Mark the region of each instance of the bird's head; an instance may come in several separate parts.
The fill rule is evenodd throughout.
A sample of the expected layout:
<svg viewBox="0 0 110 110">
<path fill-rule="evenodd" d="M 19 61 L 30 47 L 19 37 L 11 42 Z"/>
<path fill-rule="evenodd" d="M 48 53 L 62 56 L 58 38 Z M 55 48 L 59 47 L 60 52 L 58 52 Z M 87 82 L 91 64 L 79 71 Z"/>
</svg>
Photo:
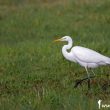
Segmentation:
<svg viewBox="0 0 110 110">
<path fill-rule="evenodd" d="M 55 42 L 62 41 L 67 41 L 72 40 L 70 36 L 65 36 L 59 39 L 53 41 Z"/>
</svg>

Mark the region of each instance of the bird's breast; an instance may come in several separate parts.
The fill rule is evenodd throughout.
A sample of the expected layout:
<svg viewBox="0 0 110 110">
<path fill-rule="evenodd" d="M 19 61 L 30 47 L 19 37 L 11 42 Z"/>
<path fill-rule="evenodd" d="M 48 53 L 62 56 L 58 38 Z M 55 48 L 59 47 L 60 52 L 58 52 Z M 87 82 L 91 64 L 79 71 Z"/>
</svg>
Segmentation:
<svg viewBox="0 0 110 110">
<path fill-rule="evenodd" d="M 62 53 L 65 58 L 66 59 L 72 62 L 78 63 L 77 62 L 75 58 L 74 53 L 73 55 L 70 51 L 70 53 L 66 52 L 64 53 L 63 51 Z"/>
</svg>

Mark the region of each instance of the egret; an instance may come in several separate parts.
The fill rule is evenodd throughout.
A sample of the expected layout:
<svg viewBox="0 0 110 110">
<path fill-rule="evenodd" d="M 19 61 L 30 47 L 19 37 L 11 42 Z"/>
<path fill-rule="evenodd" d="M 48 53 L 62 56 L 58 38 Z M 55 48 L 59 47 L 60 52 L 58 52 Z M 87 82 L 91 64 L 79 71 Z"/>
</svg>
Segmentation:
<svg viewBox="0 0 110 110">
<path fill-rule="evenodd" d="M 95 68 L 102 65 L 106 65 L 110 64 L 110 58 L 103 55 L 91 49 L 79 46 L 76 46 L 72 47 L 73 43 L 73 41 L 71 37 L 69 36 L 65 36 L 61 38 L 53 41 L 56 41 L 54 42 L 60 41 L 64 41 L 68 42 L 68 44 L 63 46 L 62 49 L 62 53 L 65 58 L 66 59 L 72 62 L 78 63 L 79 64 L 83 67 L 84 67 L 87 73 L 88 77 L 83 80 L 88 79 L 90 82 L 90 75 L 88 71 L 88 68 Z M 71 50 L 68 52 L 68 51 L 70 48 Z M 82 79 L 81 81 L 83 81 Z"/>
</svg>

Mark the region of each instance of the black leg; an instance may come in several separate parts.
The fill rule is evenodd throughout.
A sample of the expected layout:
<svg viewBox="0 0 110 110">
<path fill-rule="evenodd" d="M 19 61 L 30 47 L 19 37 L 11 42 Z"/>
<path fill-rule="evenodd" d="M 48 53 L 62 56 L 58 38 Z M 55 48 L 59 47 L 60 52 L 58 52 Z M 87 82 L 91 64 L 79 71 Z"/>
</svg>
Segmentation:
<svg viewBox="0 0 110 110">
<path fill-rule="evenodd" d="M 82 79 L 76 80 L 74 87 L 75 88 L 76 88 L 80 85 L 81 85 L 83 81 L 88 80 L 88 89 L 90 89 L 90 79 L 96 77 L 94 76 L 90 76 L 89 78 L 87 77 Z"/>
<path fill-rule="evenodd" d="M 90 78 L 88 78 L 88 91 L 90 88 Z"/>
</svg>

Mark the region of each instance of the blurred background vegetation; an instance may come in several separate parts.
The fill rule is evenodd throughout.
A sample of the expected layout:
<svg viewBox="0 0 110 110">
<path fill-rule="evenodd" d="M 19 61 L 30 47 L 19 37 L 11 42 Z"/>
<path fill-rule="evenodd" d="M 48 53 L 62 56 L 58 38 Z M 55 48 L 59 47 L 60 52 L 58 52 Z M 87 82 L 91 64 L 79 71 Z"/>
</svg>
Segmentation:
<svg viewBox="0 0 110 110">
<path fill-rule="evenodd" d="M 104 85 L 109 85 L 109 78 L 110 70 L 109 66 L 95 69 L 96 77 L 92 82 L 92 90 L 90 91 L 87 90 L 87 83 L 76 89 L 74 89 L 74 84 L 75 80 L 86 76 L 85 70 L 77 64 L 71 63 L 65 60 L 62 56 L 61 51 L 61 46 L 64 45 L 60 43 L 58 44 L 53 43 L 54 39 L 67 35 L 71 36 L 74 41 L 74 45 L 79 45 L 93 49 L 107 56 L 110 56 L 110 6 L 110 0 L 0 0 L 0 110 L 75 110 L 98 110 L 97 100 L 101 99 L 108 103 L 110 96 L 110 87 L 104 88 L 103 89 Z"/>
</svg>

